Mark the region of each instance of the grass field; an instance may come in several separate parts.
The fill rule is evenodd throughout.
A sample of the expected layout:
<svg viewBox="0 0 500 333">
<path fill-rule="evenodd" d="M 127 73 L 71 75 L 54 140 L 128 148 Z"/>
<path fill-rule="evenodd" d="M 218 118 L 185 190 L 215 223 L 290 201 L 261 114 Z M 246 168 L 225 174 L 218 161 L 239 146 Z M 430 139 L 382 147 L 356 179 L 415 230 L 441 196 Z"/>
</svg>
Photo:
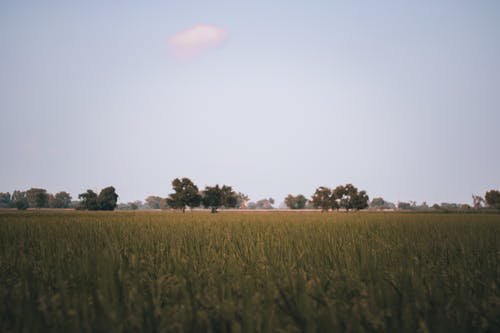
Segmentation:
<svg viewBox="0 0 500 333">
<path fill-rule="evenodd" d="M 500 332 L 500 215 L 455 214 L 341 213 L 232 213 L 96 212 L 29 212 L 0 212 L 0 332 L 88 331 L 101 332 L 145 331 L 150 332 L 299 332 Z"/>
</svg>

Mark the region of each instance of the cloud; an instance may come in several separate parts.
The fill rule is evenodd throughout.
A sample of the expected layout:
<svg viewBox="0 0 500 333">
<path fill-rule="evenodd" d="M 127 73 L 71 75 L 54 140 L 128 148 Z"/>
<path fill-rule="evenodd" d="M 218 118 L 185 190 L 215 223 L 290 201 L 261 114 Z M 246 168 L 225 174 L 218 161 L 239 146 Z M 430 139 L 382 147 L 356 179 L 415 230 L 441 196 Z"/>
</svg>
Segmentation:
<svg viewBox="0 0 500 333">
<path fill-rule="evenodd" d="M 176 58 L 191 58 L 200 54 L 204 51 L 222 44 L 227 38 L 229 33 L 225 30 L 212 25 L 198 24 L 188 29 L 180 32 L 179 32 L 169 38 L 168 43 L 169 50 Z"/>
</svg>

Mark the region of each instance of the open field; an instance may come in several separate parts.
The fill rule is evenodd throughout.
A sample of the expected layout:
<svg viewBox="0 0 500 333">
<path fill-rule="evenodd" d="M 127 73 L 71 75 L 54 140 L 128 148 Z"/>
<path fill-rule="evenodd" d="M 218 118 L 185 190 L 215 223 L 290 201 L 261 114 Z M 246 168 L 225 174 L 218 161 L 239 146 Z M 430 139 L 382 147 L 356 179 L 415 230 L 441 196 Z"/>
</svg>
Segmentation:
<svg viewBox="0 0 500 333">
<path fill-rule="evenodd" d="M 124 331 L 253 332 L 293 331 L 348 332 L 500 332 L 500 215 L 474 214 L 320 213 L 263 212 L 240 214 L 236 212 L 209 213 L 119 212 L 18 212 L 0 212 L 0 332 L 72 331 L 120 332 Z"/>
</svg>

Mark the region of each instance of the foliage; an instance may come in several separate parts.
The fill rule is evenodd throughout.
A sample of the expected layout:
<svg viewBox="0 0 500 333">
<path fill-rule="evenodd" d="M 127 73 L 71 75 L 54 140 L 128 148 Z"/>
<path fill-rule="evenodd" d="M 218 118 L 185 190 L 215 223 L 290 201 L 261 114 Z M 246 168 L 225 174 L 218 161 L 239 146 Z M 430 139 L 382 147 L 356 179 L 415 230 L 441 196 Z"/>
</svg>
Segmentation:
<svg viewBox="0 0 500 333">
<path fill-rule="evenodd" d="M 26 197 L 26 192 L 17 190 L 16 190 L 12 193 L 11 200 L 11 207 L 15 207 L 19 210 L 24 210 L 28 209 L 29 205 L 28 201 Z"/>
<path fill-rule="evenodd" d="M 18 198 L 14 203 L 15 207 L 19 210 L 27 210 L 29 207 L 29 203 L 27 198 L 25 197 L 21 198 Z"/>
<path fill-rule="evenodd" d="M 389 202 L 380 197 L 377 197 L 372 199 L 369 205 L 370 208 L 377 209 L 395 209 L 396 207 L 393 202 Z"/>
<path fill-rule="evenodd" d="M 238 205 L 238 200 L 239 194 L 233 191 L 231 186 L 223 185 L 221 188 L 218 184 L 212 187 L 208 185 L 202 193 L 202 203 L 205 208 L 210 208 L 212 213 L 216 213 L 218 208 L 222 207 L 229 208 L 236 208 Z"/>
<path fill-rule="evenodd" d="M 100 210 L 111 211 L 115 209 L 117 205 L 118 195 L 117 195 L 114 187 L 112 185 L 101 190 L 98 197 L 97 198 L 97 204 L 98 210 Z"/>
<path fill-rule="evenodd" d="M 92 211 L 100 209 L 99 208 L 97 200 L 98 195 L 93 190 L 89 189 L 84 193 L 80 194 L 79 194 L 78 198 L 81 200 L 81 204 L 80 209 L 88 210 Z"/>
<path fill-rule="evenodd" d="M 71 200 L 72 198 L 71 196 L 68 192 L 62 191 L 55 194 L 56 195 L 49 194 L 49 207 L 52 208 L 69 208 L 71 204 Z"/>
<path fill-rule="evenodd" d="M 28 201 L 30 207 L 35 208 L 47 208 L 48 206 L 48 194 L 46 190 L 45 189 L 37 188 L 32 188 L 27 191 L 26 192 L 26 197 Z"/>
<path fill-rule="evenodd" d="M 137 200 L 136 201 L 125 203 L 118 203 L 116 209 L 119 210 L 144 210 L 149 208 L 149 206 L 144 205 L 141 201 Z"/>
<path fill-rule="evenodd" d="M 312 197 L 312 202 L 314 207 L 317 208 L 321 208 L 322 212 L 325 212 L 329 210 L 332 206 L 334 202 L 332 199 L 332 191 L 328 187 L 322 186 L 317 189 L 316 190 Z"/>
<path fill-rule="evenodd" d="M 500 314 L 498 288 L 500 214 L 423 214 L 377 213 L 327 214 L 286 212 L 256 213 L 187 214 L 148 212 L 126 213 L 48 212 L 40 211 L 16 212 L 0 211 L 0 300 L 0 332 L 122 332 L 126 331 L 149 332 L 498 332 Z"/>
<path fill-rule="evenodd" d="M 199 206 L 201 202 L 201 196 L 199 192 L 198 187 L 188 178 L 185 177 L 181 179 L 177 178 L 172 181 L 172 185 L 174 192 L 167 197 L 167 202 L 170 207 L 174 209 L 181 209 L 184 213 L 186 206 L 192 209 Z"/>
<path fill-rule="evenodd" d="M 267 199 L 263 199 L 256 201 L 258 202 L 249 202 L 246 206 L 247 209 L 254 210 L 258 209 L 259 210 L 269 210 L 274 209 L 273 205 L 275 202 L 273 198 L 265 198 Z"/>
<path fill-rule="evenodd" d="M 485 200 L 488 206 L 492 208 L 499 209 L 500 209 L 500 191 L 496 190 L 491 190 L 485 193 Z"/>
<path fill-rule="evenodd" d="M 286 206 L 290 209 L 304 209 L 306 205 L 307 201 L 307 200 L 304 195 L 300 194 L 296 196 L 290 194 L 285 198 L 285 202 Z"/>
<path fill-rule="evenodd" d="M 93 190 L 87 190 L 87 192 L 81 194 L 80 193 L 78 197 L 81 201 L 79 209 L 94 211 L 97 210 L 113 211 L 117 206 L 118 195 L 117 195 L 114 187 L 112 185 L 101 190 L 98 196 Z"/>
<path fill-rule="evenodd" d="M 473 205 L 474 209 L 478 210 L 481 209 L 484 203 L 484 198 L 478 195 L 474 195 L 473 193 L 472 197 L 473 201 Z"/>
<path fill-rule="evenodd" d="M 161 202 L 162 198 L 158 196 L 148 196 L 145 200 L 146 204 L 152 209 L 160 209 L 161 205 Z"/>
<path fill-rule="evenodd" d="M 348 211 L 352 209 L 357 210 L 363 209 L 368 207 L 369 198 L 365 191 L 358 191 L 358 189 L 351 184 L 337 186 L 335 189 L 331 190 L 327 187 L 322 186 L 318 188 L 312 197 L 312 201 L 315 208 L 321 208 L 322 212 L 332 209 L 337 209 L 342 208 Z"/>
<path fill-rule="evenodd" d="M 0 208 L 7 208 L 11 206 L 11 196 L 9 192 L 3 193 L 5 192 L 0 192 Z"/>
<path fill-rule="evenodd" d="M 416 203 L 414 202 L 398 202 L 398 204 L 397 206 L 399 210 L 410 210 L 415 208 L 416 207 Z"/>
</svg>

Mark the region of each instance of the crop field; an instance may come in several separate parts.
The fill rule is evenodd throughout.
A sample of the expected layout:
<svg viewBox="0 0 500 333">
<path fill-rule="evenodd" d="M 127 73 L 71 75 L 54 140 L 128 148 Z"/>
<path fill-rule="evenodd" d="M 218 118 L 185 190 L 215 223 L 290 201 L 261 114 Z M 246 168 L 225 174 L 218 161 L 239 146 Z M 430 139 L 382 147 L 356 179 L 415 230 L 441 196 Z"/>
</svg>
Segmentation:
<svg viewBox="0 0 500 333">
<path fill-rule="evenodd" d="M 0 332 L 7 332 L 274 332 L 500 332 L 500 214 L 320 213 L 271 212 L 244 213 L 232 212 L 208 213 L 138 212 L 0 211 Z"/>
</svg>

